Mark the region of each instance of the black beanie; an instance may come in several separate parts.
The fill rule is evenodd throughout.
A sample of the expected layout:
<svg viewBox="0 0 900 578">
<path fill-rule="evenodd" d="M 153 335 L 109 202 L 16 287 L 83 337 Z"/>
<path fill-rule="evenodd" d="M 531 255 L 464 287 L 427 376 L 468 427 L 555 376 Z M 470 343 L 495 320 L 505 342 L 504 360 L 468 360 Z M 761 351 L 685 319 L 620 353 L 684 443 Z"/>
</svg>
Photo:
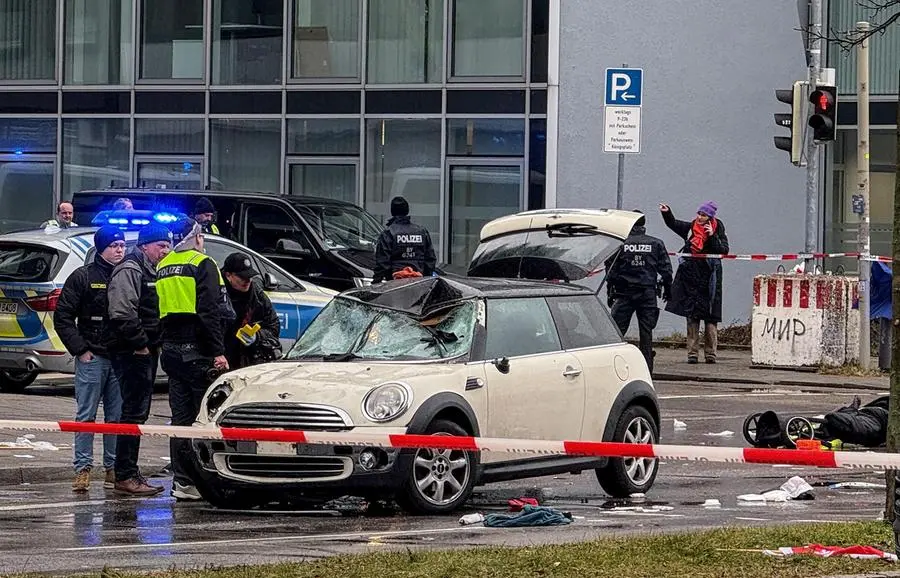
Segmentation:
<svg viewBox="0 0 900 578">
<path fill-rule="evenodd" d="M 391 204 L 391 215 L 395 217 L 400 216 L 409 216 L 409 205 L 405 198 L 401 196 L 397 196 L 392 199 Z"/>
<path fill-rule="evenodd" d="M 194 215 L 212 213 L 216 212 L 215 208 L 213 204 L 209 199 L 205 197 L 201 197 L 196 203 L 194 209 Z"/>
</svg>

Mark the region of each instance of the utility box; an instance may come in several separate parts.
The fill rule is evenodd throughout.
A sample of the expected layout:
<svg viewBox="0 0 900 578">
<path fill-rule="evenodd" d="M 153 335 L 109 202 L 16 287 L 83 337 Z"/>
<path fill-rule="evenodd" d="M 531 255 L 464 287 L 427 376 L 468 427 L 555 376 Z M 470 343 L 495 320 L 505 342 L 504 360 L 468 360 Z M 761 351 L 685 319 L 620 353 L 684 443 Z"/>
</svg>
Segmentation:
<svg viewBox="0 0 900 578">
<path fill-rule="evenodd" d="M 752 364 L 757 365 L 785 367 L 839 366 L 858 360 L 859 334 L 858 279 L 854 277 L 827 275 L 756 275 L 753 286 L 752 341 Z"/>
</svg>

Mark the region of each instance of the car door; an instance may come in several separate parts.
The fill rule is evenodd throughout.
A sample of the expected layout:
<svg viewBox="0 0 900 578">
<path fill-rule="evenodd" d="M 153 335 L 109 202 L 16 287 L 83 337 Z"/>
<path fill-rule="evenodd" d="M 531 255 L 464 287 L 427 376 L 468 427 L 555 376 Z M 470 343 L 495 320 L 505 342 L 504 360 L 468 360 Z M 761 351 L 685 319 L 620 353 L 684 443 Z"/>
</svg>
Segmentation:
<svg viewBox="0 0 900 578">
<path fill-rule="evenodd" d="M 308 237 L 302 224 L 282 206 L 265 203 L 252 203 L 246 202 L 243 214 L 243 242 L 246 246 L 276 263 L 301 279 L 308 280 L 314 283 L 323 275 L 321 260 L 313 243 Z"/>
<path fill-rule="evenodd" d="M 622 350 L 633 346 L 623 342 L 614 323 L 595 295 L 576 296 L 552 297 L 547 299 L 565 350 L 578 358 L 584 371 L 585 385 L 585 411 L 580 439 L 595 441 L 601 440 L 614 401 L 624 385 L 630 371 Z"/>
<path fill-rule="evenodd" d="M 544 298 L 516 298 L 512 299 L 491 299 L 487 301 L 485 350 L 488 397 L 488 419 L 483 435 L 504 438 L 555 440 L 577 439 L 581 432 L 585 392 L 583 371 L 577 356 L 562 350 L 558 333 L 547 303 Z M 503 372 L 490 361 L 505 356 L 509 361 L 508 372 Z"/>
</svg>

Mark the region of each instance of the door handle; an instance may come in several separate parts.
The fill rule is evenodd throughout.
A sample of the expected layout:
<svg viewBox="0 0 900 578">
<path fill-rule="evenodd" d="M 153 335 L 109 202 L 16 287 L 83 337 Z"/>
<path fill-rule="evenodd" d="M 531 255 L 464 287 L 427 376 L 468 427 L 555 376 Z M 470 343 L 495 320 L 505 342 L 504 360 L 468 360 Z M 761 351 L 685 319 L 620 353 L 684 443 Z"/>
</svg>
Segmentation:
<svg viewBox="0 0 900 578">
<path fill-rule="evenodd" d="M 565 370 L 562 374 L 565 377 L 576 377 L 582 374 L 582 370 L 573 368 L 571 366 L 567 366 Z"/>
</svg>

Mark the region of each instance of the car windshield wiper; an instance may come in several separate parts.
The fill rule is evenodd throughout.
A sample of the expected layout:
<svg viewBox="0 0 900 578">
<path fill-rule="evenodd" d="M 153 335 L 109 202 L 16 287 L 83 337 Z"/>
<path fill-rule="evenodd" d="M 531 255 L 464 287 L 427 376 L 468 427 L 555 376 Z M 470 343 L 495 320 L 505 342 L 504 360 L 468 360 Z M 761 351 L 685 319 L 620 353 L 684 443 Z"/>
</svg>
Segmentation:
<svg viewBox="0 0 900 578">
<path fill-rule="evenodd" d="M 354 359 L 359 359 L 361 357 L 352 352 L 336 353 L 327 354 L 322 356 L 322 360 L 326 362 L 345 362 L 350 361 Z"/>
</svg>

